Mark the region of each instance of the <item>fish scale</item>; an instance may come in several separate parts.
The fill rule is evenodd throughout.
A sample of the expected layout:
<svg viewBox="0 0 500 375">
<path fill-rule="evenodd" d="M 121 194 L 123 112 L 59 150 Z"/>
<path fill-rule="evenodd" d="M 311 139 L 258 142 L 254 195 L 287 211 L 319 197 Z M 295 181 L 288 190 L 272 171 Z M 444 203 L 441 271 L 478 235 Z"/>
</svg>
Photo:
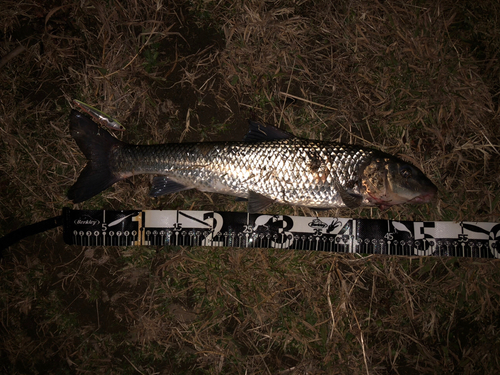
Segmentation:
<svg viewBox="0 0 500 375">
<path fill-rule="evenodd" d="M 277 202 L 302 205 L 318 208 L 325 208 L 334 206 L 345 207 L 338 192 L 332 188 L 332 181 L 337 178 L 341 186 L 356 185 L 359 166 L 368 161 L 375 151 L 343 146 L 333 143 L 311 141 L 295 138 L 255 143 L 241 142 L 206 143 L 202 145 L 194 143 L 142 146 L 130 145 L 117 149 L 110 161 L 114 172 L 126 177 L 138 174 L 162 174 L 182 185 L 208 192 L 217 192 L 247 198 L 249 190 L 264 195 Z M 351 191 L 359 194 L 358 186 Z"/>
<path fill-rule="evenodd" d="M 172 143 L 160 145 L 132 145 L 119 141 L 80 113 L 72 111 L 69 131 L 89 161 L 77 181 L 69 190 L 68 197 L 76 203 L 86 200 L 121 180 L 137 174 L 154 174 L 153 185 L 150 195 L 157 196 L 194 188 L 202 191 L 226 194 L 249 199 L 249 212 L 258 212 L 274 202 L 318 208 L 376 206 L 383 208 L 407 202 L 426 203 L 435 195 L 437 189 L 417 168 L 395 157 L 376 150 L 359 146 L 303 139 L 295 137 L 276 128 L 251 122 L 250 131 L 245 140 L 236 142 Z"/>
</svg>

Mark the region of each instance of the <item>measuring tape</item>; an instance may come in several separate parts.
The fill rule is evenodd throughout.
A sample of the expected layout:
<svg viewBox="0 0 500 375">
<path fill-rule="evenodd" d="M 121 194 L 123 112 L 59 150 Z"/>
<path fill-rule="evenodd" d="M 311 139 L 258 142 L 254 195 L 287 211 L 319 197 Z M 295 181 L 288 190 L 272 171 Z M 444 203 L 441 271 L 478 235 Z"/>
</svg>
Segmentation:
<svg viewBox="0 0 500 375">
<path fill-rule="evenodd" d="M 428 222 L 297 216 L 239 213 L 235 212 L 165 210 L 73 210 L 65 208 L 62 215 L 64 239 L 67 244 L 86 246 L 216 246 L 246 248 L 270 248 L 366 254 L 379 254 L 409 256 L 443 256 L 489 258 L 499 258 L 500 224 L 485 222 Z"/>
</svg>

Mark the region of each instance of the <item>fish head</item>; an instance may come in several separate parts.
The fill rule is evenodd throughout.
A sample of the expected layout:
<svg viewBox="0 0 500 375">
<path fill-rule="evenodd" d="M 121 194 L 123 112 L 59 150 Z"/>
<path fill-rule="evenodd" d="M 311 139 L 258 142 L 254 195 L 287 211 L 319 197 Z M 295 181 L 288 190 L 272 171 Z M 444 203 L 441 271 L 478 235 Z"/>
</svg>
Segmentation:
<svg viewBox="0 0 500 375">
<path fill-rule="evenodd" d="M 389 155 L 384 155 L 375 158 L 367 164 L 363 171 L 361 181 L 361 189 L 364 193 L 365 197 L 368 201 L 382 209 L 385 209 L 391 206 L 406 203 L 428 203 L 433 199 L 437 192 L 437 187 L 417 168 L 409 163 Z"/>
</svg>

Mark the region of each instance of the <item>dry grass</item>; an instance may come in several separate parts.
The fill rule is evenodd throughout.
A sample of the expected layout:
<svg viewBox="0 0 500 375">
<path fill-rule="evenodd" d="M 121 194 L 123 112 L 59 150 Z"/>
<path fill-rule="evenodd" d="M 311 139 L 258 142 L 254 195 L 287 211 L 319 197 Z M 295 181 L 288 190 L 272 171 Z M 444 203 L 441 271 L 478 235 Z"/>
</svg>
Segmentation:
<svg viewBox="0 0 500 375">
<path fill-rule="evenodd" d="M 65 195 L 85 161 L 67 132 L 71 98 L 77 98 L 116 116 L 128 129 L 118 137 L 133 143 L 239 139 L 245 134 L 245 118 L 254 117 L 284 127 L 303 137 L 367 144 L 404 157 L 421 167 L 441 190 L 436 205 L 396 207 L 384 213 L 376 210 L 334 210 L 330 215 L 439 220 L 499 221 L 500 211 L 499 72 L 500 7 L 495 1 L 477 2 L 428 1 L 342 2 L 286 0 L 271 2 L 176 1 L 110 2 L 17 2 L 0 0 L 0 228 L 0 236 L 16 228 L 59 214 L 69 204 Z M 5 373 L 278 374 L 337 374 L 499 373 L 499 340 L 500 292 L 498 262 L 449 259 L 366 257 L 294 251 L 184 248 L 73 248 L 62 243 L 61 232 L 56 230 L 22 241 L 7 252 L 0 264 L 0 370 Z M 245 210 L 231 198 L 190 191 L 154 200 L 147 197 L 149 178 L 140 177 L 118 184 L 78 208 L 176 208 Z M 273 207 L 281 212 L 303 212 L 286 207 Z"/>
</svg>

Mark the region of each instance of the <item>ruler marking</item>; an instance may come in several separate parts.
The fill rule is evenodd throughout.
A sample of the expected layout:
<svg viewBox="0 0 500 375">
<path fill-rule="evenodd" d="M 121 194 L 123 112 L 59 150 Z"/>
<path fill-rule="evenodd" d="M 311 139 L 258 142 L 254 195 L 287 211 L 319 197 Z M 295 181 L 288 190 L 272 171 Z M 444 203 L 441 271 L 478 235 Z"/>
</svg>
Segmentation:
<svg viewBox="0 0 500 375">
<path fill-rule="evenodd" d="M 102 210 L 69 210 L 64 222 L 64 237 L 69 243 L 84 246 L 174 245 L 193 246 L 223 246 L 247 248 L 268 248 L 349 253 L 379 254 L 413 256 L 454 256 L 461 257 L 500 258 L 497 247 L 500 236 L 500 224 L 481 222 L 419 222 L 345 218 L 313 217 L 309 218 L 296 216 L 278 215 L 207 211 L 188 211 L 130 210 L 124 211 Z"/>
</svg>

